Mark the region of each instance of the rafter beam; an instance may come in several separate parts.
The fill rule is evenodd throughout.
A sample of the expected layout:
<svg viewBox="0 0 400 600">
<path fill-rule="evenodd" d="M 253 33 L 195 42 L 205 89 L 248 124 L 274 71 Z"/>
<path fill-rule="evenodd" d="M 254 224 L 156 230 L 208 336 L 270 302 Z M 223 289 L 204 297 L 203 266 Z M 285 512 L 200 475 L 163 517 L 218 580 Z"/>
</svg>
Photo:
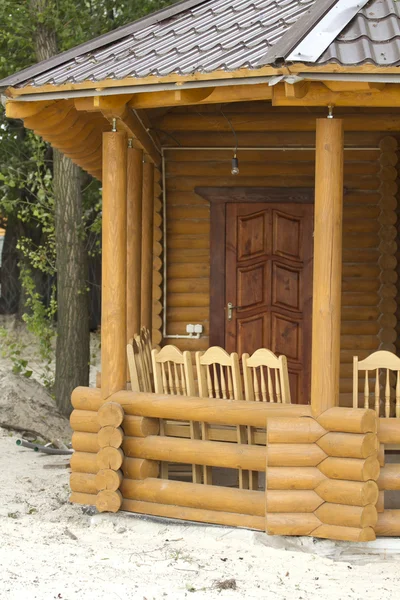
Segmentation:
<svg viewBox="0 0 400 600">
<path fill-rule="evenodd" d="M 285 93 L 286 97 L 291 98 L 302 98 L 309 92 L 310 83 L 306 81 L 302 81 L 294 84 L 284 83 L 285 89 Z"/>
</svg>

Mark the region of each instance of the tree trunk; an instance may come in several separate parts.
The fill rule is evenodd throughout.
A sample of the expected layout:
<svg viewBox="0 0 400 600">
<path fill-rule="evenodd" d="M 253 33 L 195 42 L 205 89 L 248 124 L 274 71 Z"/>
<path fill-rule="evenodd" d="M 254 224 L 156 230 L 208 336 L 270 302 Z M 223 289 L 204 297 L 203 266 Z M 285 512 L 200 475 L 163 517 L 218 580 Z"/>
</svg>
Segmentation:
<svg viewBox="0 0 400 600">
<path fill-rule="evenodd" d="M 58 315 L 57 324 L 55 395 L 58 408 L 67 416 L 71 411 L 71 394 L 74 388 L 81 385 L 88 385 L 90 353 L 89 340 L 89 317 L 87 291 L 87 259 L 82 231 L 82 197 L 80 183 L 81 179 L 80 168 L 69 159 L 55 150 L 53 155 L 54 165 L 55 215 Z"/>
<path fill-rule="evenodd" d="M 90 351 L 89 316 L 87 294 L 87 259 L 82 228 L 82 200 L 80 168 L 68 158 L 54 149 L 53 159 L 54 165 L 55 223 L 57 282 L 57 300 L 58 304 L 55 387 L 56 402 L 59 409 L 63 414 L 68 416 L 72 409 L 70 399 L 73 389 L 79 385 L 88 386 Z M 55 0 L 30 0 L 33 17 L 41 15 L 43 19 L 38 19 L 35 36 L 36 54 L 39 61 L 47 59 L 57 53 L 57 45 L 56 32 L 53 25 L 52 13 L 56 8 Z"/>
<path fill-rule="evenodd" d="M 1 266 L 0 281 L 1 286 L 0 301 L 0 313 L 9 314 L 13 314 L 18 313 L 21 293 L 21 287 L 19 279 L 18 256 L 17 244 L 20 231 L 20 221 L 11 213 L 8 217 L 5 228 L 5 233 L 1 259 L 0 262 Z"/>
</svg>

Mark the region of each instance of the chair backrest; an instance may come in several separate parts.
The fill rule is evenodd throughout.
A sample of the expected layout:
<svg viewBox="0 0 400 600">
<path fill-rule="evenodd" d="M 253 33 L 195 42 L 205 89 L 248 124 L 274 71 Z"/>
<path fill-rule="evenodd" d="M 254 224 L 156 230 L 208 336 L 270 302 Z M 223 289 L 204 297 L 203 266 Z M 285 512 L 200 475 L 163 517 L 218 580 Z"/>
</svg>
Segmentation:
<svg viewBox="0 0 400 600">
<path fill-rule="evenodd" d="M 388 419 L 391 415 L 391 393 L 390 372 L 393 371 L 397 372 L 397 376 L 395 388 L 395 416 L 400 419 L 400 358 L 388 351 L 377 351 L 360 362 L 357 356 L 353 356 L 353 407 L 358 408 L 359 399 L 358 396 L 358 383 L 359 371 L 365 371 L 364 386 L 364 408 L 374 408 L 380 417 L 381 395 L 381 375 L 384 379 L 384 416 Z M 372 395 L 374 404 L 370 406 L 370 395 L 369 371 L 373 371 L 375 380 L 374 387 L 374 391 Z"/>
<path fill-rule="evenodd" d="M 282 355 L 278 357 L 272 351 L 262 348 L 253 353 L 251 357 L 246 353 L 242 357 L 244 385 L 245 391 L 245 399 L 251 401 L 273 402 L 280 403 L 291 403 L 287 361 L 286 357 Z"/>
<path fill-rule="evenodd" d="M 143 354 L 136 340 L 131 339 L 127 345 L 127 353 L 128 365 L 131 383 L 131 390 L 137 392 L 153 392 L 146 367 L 143 358 Z"/>
<path fill-rule="evenodd" d="M 140 332 L 140 339 L 142 352 L 146 367 L 149 373 L 150 373 L 151 381 L 153 380 L 153 370 L 151 353 L 153 348 L 152 344 L 150 331 L 146 327 L 142 327 Z M 136 336 L 135 338 L 136 340 L 139 336 Z"/>
<path fill-rule="evenodd" d="M 196 366 L 200 397 L 207 398 L 243 400 L 242 384 L 240 374 L 239 359 L 237 353 L 228 354 L 224 349 L 214 346 L 203 352 L 196 352 Z"/>
<path fill-rule="evenodd" d="M 160 350 L 152 349 L 152 362 L 154 378 L 155 393 L 189 396 L 196 396 L 191 354 L 188 351 L 182 352 L 176 347 L 172 345 L 167 345 Z"/>
</svg>

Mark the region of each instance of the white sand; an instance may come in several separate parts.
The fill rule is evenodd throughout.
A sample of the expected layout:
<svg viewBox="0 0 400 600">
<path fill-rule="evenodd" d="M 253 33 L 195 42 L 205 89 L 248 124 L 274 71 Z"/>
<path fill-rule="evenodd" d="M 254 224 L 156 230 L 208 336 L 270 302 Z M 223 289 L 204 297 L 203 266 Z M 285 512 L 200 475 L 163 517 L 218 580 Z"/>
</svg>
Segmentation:
<svg viewBox="0 0 400 600">
<path fill-rule="evenodd" d="M 193 598 L 212 600 L 217 598 L 311 600 L 368 599 L 398 599 L 400 580 L 398 563 L 364 556 L 366 563 L 334 561 L 312 553 L 277 549 L 263 545 L 270 542 L 264 534 L 235 529 L 189 525 L 147 520 L 122 514 L 89 516 L 80 506 L 68 504 L 68 471 L 65 458 L 44 456 L 15 446 L 16 437 L 0 430 L 0 600 L 57 600 L 140 600 Z M 302 539 L 296 541 L 297 548 L 304 543 L 318 552 L 329 552 L 338 547 L 330 543 Z M 234 578 L 238 589 L 218 591 L 214 583 Z M 273 543 L 291 545 L 294 539 L 270 538 Z M 352 547 L 344 544 L 342 551 Z M 49 465 L 62 468 L 45 468 Z"/>
</svg>

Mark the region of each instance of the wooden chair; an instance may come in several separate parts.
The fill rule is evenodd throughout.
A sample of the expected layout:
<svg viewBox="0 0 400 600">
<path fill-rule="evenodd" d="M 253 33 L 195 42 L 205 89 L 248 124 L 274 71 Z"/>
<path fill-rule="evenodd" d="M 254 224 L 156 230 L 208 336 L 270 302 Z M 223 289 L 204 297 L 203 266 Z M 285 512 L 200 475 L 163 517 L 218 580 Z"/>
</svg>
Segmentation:
<svg viewBox="0 0 400 600">
<path fill-rule="evenodd" d="M 155 393 L 190 396 L 196 396 L 196 391 L 194 379 L 192 361 L 190 352 L 186 351 L 182 353 L 178 348 L 172 345 L 167 345 L 159 351 L 155 349 L 152 350 L 152 363 L 154 378 Z M 190 433 L 191 439 L 201 439 L 201 432 L 199 423 L 195 422 L 190 422 Z M 198 465 L 192 465 L 192 475 L 194 483 L 201 483 L 202 475 L 202 468 Z M 161 477 L 168 480 L 169 474 L 168 463 L 164 462 L 161 465 Z M 160 420 L 160 435 L 165 435 L 166 423 L 164 420 Z"/>
<path fill-rule="evenodd" d="M 270 350 L 262 348 L 253 353 L 251 357 L 247 354 L 243 354 L 242 359 L 245 394 L 245 399 L 249 401 L 258 401 L 275 403 L 291 403 L 287 361 L 286 357 L 282 355 L 278 357 Z M 274 372 L 273 377 L 270 371 Z"/>
<path fill-rule="evenodd" d="M 135 339 L 131 339 L 127 345 L 127 357 L 132 391 L 137 392 L 151 392 L 153 391 L 146 366 L 143 357 L 143 352 Z"/>
<path fill-rule="evenodd" d="M 151 340 L 150 333 L 148 329 L 142 326 L 140 334 L 135 336 L 135 340 L 139 350 L 143 364 L 144 376 L 146 380 L 146 386 L 148 391 L 154 392 L 154 379 L 152 361 L 151 353 L 152 351 L 152 345 Z"/>
<path fill-rule="evenodd" d="M 214 399 L 243 400 L 243 394 L 239 363 L 239 359 L 237 353 L 228 354 L 225 350 L 219 347 L 212 347 L 204 352 L 196 352 L 196 364 L 199 392 L 200 397 Z M 239 469 L 239 487 L 242 489 L 249 489 L 249 472 Z M 237 442 L 243 444 L 247 443 L 246 426 L 237 426 Z M 203 475 L 205 484 L 212 484 L 212 467 L 204 467 Z M 202 423 L 202 436 L 203 440 L 209 440 L 210 425 L 206 423 Z"/>
<path fill-rule="evenodd" d="M 246 353 L 242 355 L 243 377 L 244 381 L 245 399 L 249 401 L 277 403 L 291 403 L 287 363 L 286 356 L 277 357 L 272 351 L 263 348 L 254 352 L 251 357 Z M 250 485 L 250 489 L 258 490 L 258 472 L 250 472 L 249 477 Z M 250 426 L 247 429 L 248 444 L 252 446 L 255 442 L 256 429 Z"/>
<path fill-rule="evenodd" d="M 386 376 L 384 386 L 384 411 L 386 419 L 390 417 L 391 409 L 391 396 L 390 371 L 397 371 L 397 377 L 395 389 L 395 414 L 396 418 L 400 418 L 400 358 L 388 351 L 378 351 L 359 362 L 357 355 L 353 359 L 353 407 L 358 409 L 359 400 L 358 383 L 359 371 L 365 371 L 364 388 L 364 408 L 370 408 L 370 398 L 369 371 L 375 371 L 375 378 L 374 393 L 370 395 L 374 397 L 374 408 L 380 417 L 381 396 L 380 387 L 381 374 L 380 370 L 386 371 Z"/>
</svg>

